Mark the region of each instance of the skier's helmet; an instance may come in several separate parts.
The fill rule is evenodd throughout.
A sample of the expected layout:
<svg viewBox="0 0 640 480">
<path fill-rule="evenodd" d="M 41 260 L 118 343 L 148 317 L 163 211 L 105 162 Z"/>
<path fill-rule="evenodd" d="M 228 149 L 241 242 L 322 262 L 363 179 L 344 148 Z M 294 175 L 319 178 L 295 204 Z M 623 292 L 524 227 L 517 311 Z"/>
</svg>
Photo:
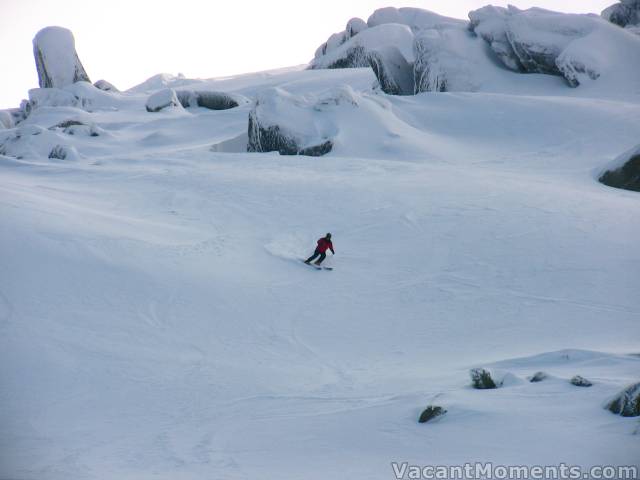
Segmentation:
<svg viewBox="0 0 640 480">
<path fill-rule="evenodd" d="M 327 233 L 325 237 L 325 238 L 330 239 L 332 237 L 331 233 Z"/>
</svg>

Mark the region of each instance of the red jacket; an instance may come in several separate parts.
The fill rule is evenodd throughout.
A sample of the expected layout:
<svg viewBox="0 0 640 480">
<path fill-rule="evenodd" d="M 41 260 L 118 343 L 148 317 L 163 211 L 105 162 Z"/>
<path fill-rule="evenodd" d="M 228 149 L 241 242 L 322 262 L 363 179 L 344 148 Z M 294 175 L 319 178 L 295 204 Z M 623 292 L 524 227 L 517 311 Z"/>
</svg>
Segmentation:
<svg viewBox="0 0 640 480">
<path fill-rule="evenodd" d="M 335 254 L 332 243 L 331 241 L 325 238 L 322 238 L 317 241 L 317 246 L 316 251 L 317 251 L 321 253 L 325 253 L 328 249 L 332 251 Z"/>
</svg>

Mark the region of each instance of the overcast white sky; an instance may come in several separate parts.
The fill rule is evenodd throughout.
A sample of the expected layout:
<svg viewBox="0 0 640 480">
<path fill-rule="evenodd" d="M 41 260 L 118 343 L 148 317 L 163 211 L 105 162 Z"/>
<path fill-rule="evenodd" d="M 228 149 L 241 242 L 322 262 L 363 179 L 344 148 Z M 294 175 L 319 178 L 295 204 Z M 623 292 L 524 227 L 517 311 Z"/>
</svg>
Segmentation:
<svg viewBox="0 0 640 480">
<path fill-rule="evenodd" d="M 375 9 L 386 6 L 412 6 L 428 9 L 447 16 L 466 18 L 468 11 L 490 3 L 485 0 L 406 0 L 398 3 L 393 0 L 320 0 L 316 1 L 290 0 L 238 0 L 222 1 L 184 0 L 169 2 L 156 0 L 0 0 L 0 108 L 16 107 L 30 89 L 38 86 L 32 50 L 32 39 L 38 30 L 48 25 L 59 25 L 70 29 L 74 33 L 78 54 L 92 81 L 104 78 L 122 89 L 127 89 L 157 73 L 164 72 L 202 78 L 230 75 L 308 63 L 315 50 L 331 33 L 343 30 L 348 19 L 357 15 L 365 20 Z M 536 6 L 564 12 L 599 12 L 616 0 L 514 0 L 490 2 L 496 5 L 513 4 L 521 8 Z"/>
</svg>

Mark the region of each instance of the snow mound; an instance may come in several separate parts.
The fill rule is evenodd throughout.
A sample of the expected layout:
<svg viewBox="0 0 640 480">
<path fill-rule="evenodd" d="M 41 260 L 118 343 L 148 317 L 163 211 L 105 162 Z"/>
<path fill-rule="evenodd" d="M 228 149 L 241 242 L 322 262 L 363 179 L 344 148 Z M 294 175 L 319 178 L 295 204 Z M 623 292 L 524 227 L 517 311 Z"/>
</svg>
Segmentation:
<svg viewBox="0 0 640 480">
<path fill-rule="evenodd" d="M 33 48 L 40 88 L 63 87 L 81 81 L 91 82 L 77 55 L 73 34 L 67 29 L 61 27 L 51 26 L 40 30 L 33 39 Z"/>
</svg>

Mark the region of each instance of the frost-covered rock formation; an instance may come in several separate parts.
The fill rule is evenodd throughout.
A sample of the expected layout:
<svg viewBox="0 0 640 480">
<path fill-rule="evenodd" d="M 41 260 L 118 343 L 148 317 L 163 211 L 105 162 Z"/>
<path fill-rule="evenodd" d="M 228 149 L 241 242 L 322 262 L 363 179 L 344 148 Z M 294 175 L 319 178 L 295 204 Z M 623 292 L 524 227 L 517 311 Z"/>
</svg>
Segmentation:
<svg viewBox="0 0 640 480">
<path fill-rule="evenodd" d="M 248 100 L 237 95 L 228 94 L 224 92 L 206 91 L 180 90 L 175 93 L 180 103 L 184 108 L 193 107 L 201 107 L 213 110 L 224 110 L 237 107 L 242 103 L 247 103 Z"/>
<path fill-rule="evenodd" d="M 629 386 L 619 393 L 611 400 L 607 403 L 606 408 L 613 413 L 626 417 L 633 417 L 640 416 L 640 382 L 638 382 Z"/>
<path fill-rule="evenodd" d="M 601 16 L 606 20 L 619 26 L 626 28 L 633 29 L 634 33 L 640 33 L 640 0 L 620 0 L 620 2 L 614 4 L 602 11 Z"/>
<path fill-rule="evenodd" d="M 163 89 L 156 92 L 148 97 L 145 107 L 148 112 L 157 112 L 166 108 L 173 107 L 182 107 L 181 103 L 178 98 L 175 90 L 169 88 L 167 89 Z"/>
<path fill-rule="evenodd" d="M 434 419 L 442 416 L 447 413 L 447 410 L 440 406 L 433 405 L 429 405 L 421 414 L 418 421 L 420 423 L 425 423 L 434 420 Z"/>
<path fill-rule="evenodd" d="M 281 89 L 275 88 L 267 91 L 258 98 L 254 107 L 249 115 L 247 152 L 266 152 L 277 151 L 282 155 L 298 155 L 321 156 L 331 151 L 333 144 L 329 134 L 316 120 L 314 113 L 315 104 L 300 97 L 296 97 Z"/>
<path fill-rule="evenodd" d="M 119 91 L 114 85 L 109 82 L 105 80 L 101 79 L 94 83 L 94 86 L 99 89 L 104 91 L 119 92 Z"/>
<path fill-rule="evenodd" d="M 624 38 L 612 25 L 593 15 L 566 14 L 535 8 L 524 10 L 511 6 L 507 8 L 488 6 L 469 13 L 470 29 L 486 41 L 496 55 L 508 69 L 525 73 L 539 73 L 563 76 L 572 87 L 597 79 L 603 74 L 618 75 L 626 75 L 620 71 L 620 66 L 634 65 L 634 69 L 638 67 L 640 42 L 634 43 L 632 38 Z"/>
<path fill-rule="evenodd" d="M 344 31 L 332 35 L 316 52 L 309 68 L 353 68 L 371 66 L 383 91 L 390 94 L 409 94 L 427 91 L 477 91 L 505 77 L 499 62 L 512 72 L 546 74 L 564 77 L 570 86 L 575 87 L 605 77 L 620 85 L 636 75 L 640 66 L 640 40 L 628 36 L 608 22 L 594 15 L 565 14 L 536 8 L 522 10 L 511 6 L 507 8 L 487 6 L 469 13 L 470 22 L 444 17 L 428 11 L 414 8 L 387 8 L 376 10 L 366 23 L 359 19 L 351 19 Z"/>
<path fill-rule="evenodd" d="M 429 75 L 438 77 L 436 70 L 442 66 L 431 67 L 429 54 L 421 56 L 429 47 L 425 41 L 416 46 L 416 36 L 428 31 L 436 32 L 453 27 L 463 32 L 466 28 L 466 22 L 441 16 L 426 10 L 414 8 L 397 8 L 390 7 L 377 10 L 371 15 L 366 23 L 360 19 L 351 19 L 347 24 L 345 31 L 333 35 L 317 49 L 315 56 L 310 65 L 311 69 L 324 68 L 354 68 L 371 66 L 383 91 L 389 94 L 410 95 L 420 91 L 442 87 L 445 81 L 434 88 L 428 81 L 421 83 L 417 90 L 414 78 L 426 79 Z M 414 69 L 414 61 L 418 63 L 418 73 Z M 437 47 L 430 50 L 435 52 Z"/>
<path fill-rule="evenodd" d="M 615 160 L 607 168 L 600 176 L 599 181 L 607 186 L 640 192 L 640 144 L 629 151 L 624 153 Z"/>
<path fill-rule="evenodd" d="M 75 42 L 72 32 L 62 27 L 51 26 L 40 30 L 33 39 L 33 48 L 40 88 L 62 87 L 80 81 L 91 82 L 75 50 Z"/>
<path fill-rule="evenodd" d="M 473 388 L 478 389 L 494 389 L 499 387 L 501 382 L 497 382 L 493 379 L 490 371 L 486 369 L 482 368 L 475 368 L 470 370 L 470 375 L 472 383 Z"/>
</svg>

